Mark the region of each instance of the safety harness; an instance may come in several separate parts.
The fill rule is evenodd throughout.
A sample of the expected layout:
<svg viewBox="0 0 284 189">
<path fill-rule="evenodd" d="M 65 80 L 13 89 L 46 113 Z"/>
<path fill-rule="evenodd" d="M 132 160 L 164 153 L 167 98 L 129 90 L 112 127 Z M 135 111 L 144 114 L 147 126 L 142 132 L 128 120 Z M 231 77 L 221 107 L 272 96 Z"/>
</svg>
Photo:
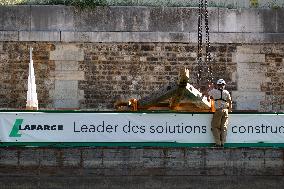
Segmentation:
<svg viewBox="0 0 284 189">
<path fill-rule="evenodd" d="M 217 89 L 221 92 L 221 96 L 220 99 L 214 99 L 214 101 L 222 100 L 222 101 L 226 102 L 228 101 L 222 98 L 223 96 L 222 97 L 223 89 Z"/>
</svg>

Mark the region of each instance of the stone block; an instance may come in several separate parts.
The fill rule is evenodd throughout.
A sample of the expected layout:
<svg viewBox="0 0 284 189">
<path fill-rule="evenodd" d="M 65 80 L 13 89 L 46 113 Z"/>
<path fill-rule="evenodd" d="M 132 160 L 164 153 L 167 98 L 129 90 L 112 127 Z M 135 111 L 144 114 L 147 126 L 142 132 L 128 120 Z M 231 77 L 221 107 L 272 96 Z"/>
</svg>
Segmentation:
<svg viewBox="0 0 284 189">
<path fill-rule="evenodd" d="M 237 66 L 238 71 L 242 72 L 243 71 L 250 74 L 249 77 L 251 77 L 251 73 L 262 73 L 267 71 L 267 68 L 262 66 L 261 63 L 254 63 L 256 62 L 249 63 L 245 62 L 239 63 L 238 61 Z M 240 74 L 242 74 L 241 72 Z"/>
<path fill-rule="evenodd" d="M 62 32 L 62 41 L 65 42 L 128 42 L 127 39 L 122 40 L 122 35 L 128 35 L 121 32 Z"/>
<path fill-rule="evenodd" d="M 149 28 L 150 31 L 164 32 L 181 31 L 183 30 L 183 23 L 181 19 L 181 13 L 179 9 L 178 8 L 170 7 L 163 7 L 165 8 L 157 7 L 153 7 L 149 8 L 149 14 L 148 18 Z M 193 22 L 190 26 L 194 26 Z M 189 13 L 193 13 L 193 10 L 192 12 Z"/>
<path fill-rule="evenodd" d="M 79 94 L 78 87 L 78 81 L 66 80 L 55 80 L 55 87 L 53 99 L 78 99 L 80 97 L 82 98 L 81 94 Z"/>
<path fill-rule="evenodd" d="M 1 168 L 3 166 L 17 166 L 18 164 L 19 159 L 19 155 L 17 150 L 12 150 L 6 151 L 5 148 L 1 148 L 0 151 L 0 164 Z"/>
<path fill-rule="evenodd" d="M 266 82 L 266 80 L 265 73 L 261 73 L 257 70 L 251 69 L 239 69 L 238 67 L 238 80 L 237 78 L 238 86 L 238 91 L 261 91 L 261 84 L 265 82 Z M 253 78 L 252 76 L 253 74 Z"/>
<path fill-rule="evenodd" d="M 20 31 L 25 30 L 30 30 L 30 6 L 26 6 L 23 5 L 19 6 L 0 6 L 0 30 Z"/>
<path fill-rule="evenodd" d="M 79 66 L 77 61 L 55 61 L 55 70 L 58 71 L 77 71 L 79 70 Z"/>
<path fill-rule="evenodd" d="M 237 110 L 259 110 L 260 108 L 260 102 L 265 100 L 265 92 L 261 92 L 257 91 L 253 92 L 247 91 L 232 91 L 232 97 L 233 101 L 235 101 L 237 105 Z"/>
<path fill-rule="evenodd" d="M 150 31 L 169 32 L 197 32 L 198 22 L 197 24 L 198 18 L 198 9 L 184 8 L 167 7 L 163 8 L 158 7 L 156 8 L 150 8 L 149 29 Z M 216 8 L 208 8 L 209 13 L 209 25 L 210 31 L 214 32 L 218 31 L 218 9 Z"/>
<path fill-rule="evenodd" d="M 210 35 L 210 39 L 211 43 L 239 43 L 243 44 L 244 43 L 255 43 L 259 44 L 268 43 L 279 43 L 284 41 L 283 34 L 281 33 L 252 33 L 234 32 L 230 32 L 228 33 L 224 32 L 221 32 L 217 33 L 211 33 Z M 197 38 L 198 37 L 195 37 L 196 39 L 193 38 L 194 36 L 198 36 L 196 35 L 198 34 L 193 34 L 190 41 L 195 42 L 192 40 L 196 40 L 197 43 Z"/>
<path fill-rule="evenodd" d="M 62 32 L 61 34 L 62 38 L 61 38 L 63 42 L 188 42 L 189 40 L 189 33 L 177 32 Z"/>
<path fill-rule="evenodd" d="M 274 149 L 266 149 L 264 152 L 264 156 L 263 158 L 265 162 L 264 167 L 266 171 L 269 171 L 270 175 L 281 175 L 281 172 L 283 164 L 283 153 Z"/>
<path fill-rule="evenodd" d="M 147 158 L 144 158 L 142 159 L 143 163 L 143 167 L 147 169 L 148 168 L 158 168 L 163 167 L 167 164 L 165 164 L 165 160 L 164 158 L 160 158 L 151 157 Z"/>
<path fill-rule="evenodd" d="M 93 32 L 74 32 L 64 31 L 66 32 L 61 32 L 61 41 L 64 42 L 96 42 L 94 41 L 93 41 L 92 36 L 96 34 L 93 34 Z"/>
<path fill-rule="evenodd" d="M 138 32 L 136 31 L 180 32 L 188 32 L 197 31 L 197 20 L 198 10 L 189 8 L 163 7 L 120 7 L 96 7 L 95 9 L 88 11 L 76 11 L 74 14 L 74 19 L 75 31 L 131 31 Z M 209 26 L 211 31 L 218 31 L 218 8 L 209 8 Z"/>
<path fill-rule="evenodd" d="M 82 71 L 56 71 L 54 72 L 55 76 L 55 80 L 84 80 L 84 72 Z"/>
<path fill-rule="evenodd" d="M 282 33 L 284 32 L 284 22 L 283 24 L 284 16 L 284 5 L 283 7 L 276 10 L 277 14 L 277 19 L 276 17 L 277 21 L 277 32 Z"/>
<path fill-rule="evenodd" d="M 74 109 L 79 108 L 79 103 L 78 99 L 55 99 L 53 100 L 54 108 L 69 109 Z"/>
<path fill-rule="evenodd" d="M 263 40 L 262 40 L 258 42 L 265 43 L 282 43 L 284 42 L 283 33 L 265 33 L 261 35 L 265 35 L 264 36 Z"/>
<path fill-rule="evenodd" d="M 258 63 L 265 62 L 265 54 L 245 54 L 237 53 L 236 56 L 236 62 L 241 63 Z"/>
<path fill-rule="evenodd" d="M 167 158 L 176 159 L 182 159 L 185 155 L 185 151 L 178 149 L 168 149 L 166 152 L 166 156 Z"/>
<path fill-rule="evenodd" d="M 55 167 L 57 165 L 56 154 L 57 156 L 57 151 L 53 149 L 52 149 L 44 148 L 46 149 L 42 149 L 40 153 L 40 166 L 43 167 Z"/>
<path fill-rule="evenodd" d="M 261 11 L 257 13 L 260 18 L 264 34 L 265 33 L 276 33 L 278 29 L 279 24 L 278 24 L 279 22 L 277 17 L 278 13 L 275 9 L 258 9 Z M 249 10 L 251 10 L 250 8 Z M 256 32 L 255 30 L 254 32 Z"/>
<path fill-rule="evenodd" d="M 60 32 L 48 31 L 20 31 L 19 34 L 19 41 L 60 41 Z"/>
<path fill-rule="evenodd" d="M 268 9 L 224 9 L 220 8 L 219 11 L 219 32 L 264 32 L 271 33 L 276 32 L 276 11 L 272 11 Z"/>
<path fill-rule="evenodd" d="M 70 90 L 77 90 L 78 88 L 78 81 L 76 80 L 55 80 L 55 90 L 69 89 Z"/>
<path fill-rule="evenodd" d="M 103 166 L 103 149 L 95 149 L 91 148 L 93 149 L 85 149 L 83 152 L 83 166 L 86 168 L 102 168 Z"/>
<path fill-rule="evenodd" d="M 16 31 L 0 31 L 0 41 L 18 41 L 19 39 L 19 33 Z M 1 53 L 1 49 L 0 51 Z"/>
<path fill-rule="evenodd" d="M 112 7 L 98 7 L 88 11 L 81 10 L 75 12 L 74 22 L 76 31 L 143 31 L 148 30 L 148 26 L 149 10 L 147 7 L 118 7 L 120 6 Z"/>
<path fill-rule="evenodd" d="M 157 158 L 161 158 L 164 157 L 164 154 L 163 150 L 159 149 L 147 149 L 143 150 L 143 158 L 153 157 Z"/>
<path fill-rule="evenodd" d="M 213 150 L 207 150 L 207 154 L 206 155 L 207 157 L 205 161 L 205 164 L 208 169 L 208 173 L 206 174 L 212 174 L 216 175 L 220 174 L 224 174 L 225 170 L 228 169 L 228 165 L 230 157 L 230 151 L 215 149 L 211 149 Z"/>
<path fill-rule="evenodd" d="M 40 152 L 38 150 L 32 149 L 24 149 L 26 150 L 22 150 L 19 157 L 19 162 L 20 166 L 39 166 L 40 162 Z"/>
<path fill-rule="evenodd" d="M 167 173 L 167 174 L 172 175 L 183 175 L 183 172 L 179 170 L 183 170 L 184 167 L 186 162 L 185 163 L 184 159 L 175 159 L 167 158 L 165 159 L 164 160 L 164 167 L 167 167 L 165 168 L 170 169 Z M 171 172 L 172 170 L 173 174 Z"/>
<path fill-rule="evenodd" d="M 260 54 L 262 51 L 263 46 L 261 45 L 240 45 L 242 46 L 237 46 L 237 53 L 242 54 Z"/>
<path fill-rule="evenodd" d="M 188 42 L 189 40 L 189 34 L 187 33 L 169 33 L 169 39 L 170 41 L 168 42 Z"/>
<path fill-rule="evenodd" d="M 64 151 L 63 156 L 59 156 L 56 158 L 62 158 L 59 161 L 63 162 L 63 166 L 68 167 L 79 167 L 81 166 L 82 152 L 79 148 L 75 149 L 74 148 L 70 148 L 68 149 L 64 149 Z"/>
<path fill-rule="evenodd" d="M 84 90 L 79 90 L 77 91 L 78 97 L 79 100 L 84 100 L 85 98 L 85 94 Z"/>
<path fill-rule="evenodd" d="M 55 92 L 55 97 L 53 99 L 78 99 L 78 91 L 76 90 L 68 89 L 64 88 L 66 89 L 56 89 Z"/>
<path fill-rule="evenodd" d="M 257 81 L 260 82 L 265 82 L 266 80 L 265 73 L 261 73 L 256 71 L 257 70 L 248 69 L 244 70 L 246 69 L 238 69 L 238 81 L 240 82 L 244 82 L 248 83 Z M 242 85 L 244 83 L 238 83 L 238 85 Z M 251 76 L 253 75 L 254 77 Z"/>
<path fill-rule="evenodd" d="M 261 89 L 261 81 L 253 80 L 254 81 L 250 80 L 249 81 L 245 78 L 241 78 L 243 79 L 239 79 L 238 82 L 238 83 L 242 83 L 238 85 L 238 91 L 250 91 L 248 92 L 256 91 L 260 91 Z"/>
<path fill-rule="evenodd" d="M 163 35 L 167 35 L 163 32 L 156 33 L 154 32 L 127 32 L 122 34 L 122 38 L 123 42 L 125 40 L 129 42 L 156 42 L 160 40 L 165 42 L 167 42 L 163 40 Z"/>
<path fill-rule="evenodd" d="M 84 59 L 84 54 L 83 50 L 77 47 L 76 45 L 72 44 L 57 44 L 55 50 L 50 52 L 50 60 L 55 60 L 72 61 L 83 61 Z"/>
<path fill-rule="evenodd" d="M 52 5 L 54 6 L 31 6 L 31 11 L 30 15 L 31 23 L 30 28 L 31 26 L 31 30 L 38 31 L 67 31 L 74 30 L 74 7 L 66 6 L 56 6 Z"/>
</svg>

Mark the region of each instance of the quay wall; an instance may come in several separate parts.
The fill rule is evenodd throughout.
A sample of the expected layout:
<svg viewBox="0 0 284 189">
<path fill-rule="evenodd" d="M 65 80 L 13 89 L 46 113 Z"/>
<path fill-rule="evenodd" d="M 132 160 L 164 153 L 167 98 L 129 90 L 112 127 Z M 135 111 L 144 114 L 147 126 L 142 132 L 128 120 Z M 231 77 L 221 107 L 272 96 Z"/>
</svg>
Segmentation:
<svg viewBox="0 0 284 189">
<path fill-rule="evenodd" d="M 180 70 L 185 67 L 190 70 L 190 83 L 199 88 L 204 92 L 207 88 L 207 80 L 211 78 L 207 72 L 208 65 L 202 64 L 201 85 L 197 86 L 197 73 L 200 68 L 196 63 L 197 53 L 197 27 L 198 9 L 189 7 L 120 7 L 116 6 L 98 7 L 91 9 L 82 9 L 66 6 L 43 6 L 28 5 L 24 6 L 0 6 L 0 13 L 0 105 L 0 109 L 25 109 L 29 58 L 29 47 L 34 47 L 33 56 L 39 104 L 40 109 L 114 110 L 114 103 L 119 100 L 127 100 L 131 98 L 143 99 L 162 88 L 178 81 Z M 227 89 L 232 93 L 234 110 L 239 110 L 269 112 L 279 112 L 284 111 L 284 25 L 282 21 L 284 17 L 283 8 L 245 9 L 230 9 L 209 7 L 209 23 L 212 61 L 210 65 L 213 71 L 213 79 L 224 78 L 228 84 Z"/>
<path fill-rule="evenodd" d="M 1 189 L 25 189 L 42 188 L 46 189 L 65 188 L 71 189 L 80 188 L 159 188 L 202 188 L 200 189 L 219 188 L 231 189 L 236 188 L 254 188 L 261 189 L 272 188 L 277 189 L 283 188 L 284 182 L 284 149 L 255 148 L 189 148 L 177 147 L 173 148 L 153 147 L 136 148 L 122 147 L 63 148 L 36 148 L 32 147 L 28 148 L 16 148 L 9 147 L 5 148 L 0 148 L 0 179 Z"/>
</svg>

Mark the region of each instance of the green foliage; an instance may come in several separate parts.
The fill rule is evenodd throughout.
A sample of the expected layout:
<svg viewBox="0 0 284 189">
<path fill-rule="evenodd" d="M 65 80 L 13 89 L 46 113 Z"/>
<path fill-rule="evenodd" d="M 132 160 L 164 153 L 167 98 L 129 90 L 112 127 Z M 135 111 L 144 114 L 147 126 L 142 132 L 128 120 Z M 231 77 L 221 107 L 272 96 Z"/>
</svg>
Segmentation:
<svg viewBox="0 0 284 189">
<path fill-rule="evenodd" d="M 16 4 L 20 4 L 25 0 L 0 0 L 0 5 L 11 5 Z"/>
<path fill-rule="evenodd" d="M 70 5 L 75 6 L 81 8 L 93 8 L 97 6 L 106 6 L 107 4 L 106 0 L 72 0 L 74 1 L 69 1 L 66 3 L 64 4 L 66 5 Z"/>
<path fill-rule="evenodd" d="M 259 7 L 259 3 L 258 0 L 250 0 L 250 3 L 251 7 L 255 8 Z"/>
</svg>

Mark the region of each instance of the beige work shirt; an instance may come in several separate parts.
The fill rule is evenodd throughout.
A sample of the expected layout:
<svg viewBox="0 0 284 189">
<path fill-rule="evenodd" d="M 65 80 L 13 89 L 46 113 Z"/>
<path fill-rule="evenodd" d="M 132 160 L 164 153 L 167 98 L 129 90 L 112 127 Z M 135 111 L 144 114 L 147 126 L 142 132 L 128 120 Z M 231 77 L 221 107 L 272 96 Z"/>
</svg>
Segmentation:
<svg viewBox="0 0 284 189">
<path fill-rule="evenodd" d="M 214 105 L 215 109 L 224 109 L 229 108 L 229 103 L 228 103 L 231 99 L 230 93 L 226 90 L 222 90 L 216 89 L 215 88 L 211 90 L 208 93 L 209 97 L 210 95 L 214 100 Z"/>
</svg>

